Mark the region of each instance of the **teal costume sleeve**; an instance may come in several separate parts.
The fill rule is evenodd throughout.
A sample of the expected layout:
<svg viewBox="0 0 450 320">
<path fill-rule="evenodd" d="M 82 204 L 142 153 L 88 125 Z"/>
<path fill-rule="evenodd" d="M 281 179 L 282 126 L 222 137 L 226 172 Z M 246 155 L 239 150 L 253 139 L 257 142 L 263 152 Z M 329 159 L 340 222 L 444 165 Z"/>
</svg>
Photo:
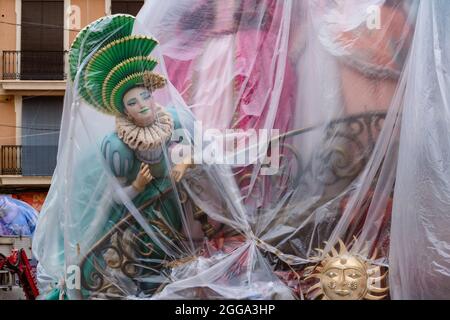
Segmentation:
<svg viewBox="0 0 450 320">
<path fill-rule="evenodd" d="M 174 128 L 175 130 L 180 129 L 185 129 L 189 133 L 191 137 L 193 137 L 194 131 L 195 118 L 194 117 L 192 113 L 188 110 L 184 108 L 176 108 L 172 106 L 167 108 L 166 107 L 166 111 L 170 113 L 174 122 Z"/>
<path fill-rule="evenodd" d="M 129 183 L 136 176 L 139 169 L 140 163 L 136 158 L 133 151 L 116 135 L 118 134 L 114 132 L 105 137 L 102 142 L 101 149 L 102 154 L 108 166 L 116 177 L 120 178 L 125 177 Z"/>
</svg>

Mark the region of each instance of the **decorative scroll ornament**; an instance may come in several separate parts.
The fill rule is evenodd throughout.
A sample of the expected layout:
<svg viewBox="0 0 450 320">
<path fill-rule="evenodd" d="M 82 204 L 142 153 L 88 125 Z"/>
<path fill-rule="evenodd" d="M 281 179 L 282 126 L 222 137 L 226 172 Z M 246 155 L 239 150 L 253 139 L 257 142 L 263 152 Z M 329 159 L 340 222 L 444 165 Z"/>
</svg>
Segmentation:
<svg viewBox="0 0 450 320">
<path fill-rule="evenodd" d="M 387 296 L 388 287 L 382 287 L 382 281 L 386 278 L 387 272 L 382 274 L 379 266 L 374 265 L 371 261 L 375 260 L 376 256 L 376 251 L 369 261 L 364 260 L 357 255 L 348 251 L 344 243 L 339 239 L 340 248 L 338 253 L 333 246 L 330 253 L 326 254 L 325 258 L 320 261 L 318 265 L 307 268 L 310 273 L 305 280 L 315 278 L 320 281 L 315 284 L 307 291 L 307 295 L 310 299 L 333 300 L 381 300 Z M 320 249 L 315 249 L 322 253 L 324 252 Z"/>
</svg>

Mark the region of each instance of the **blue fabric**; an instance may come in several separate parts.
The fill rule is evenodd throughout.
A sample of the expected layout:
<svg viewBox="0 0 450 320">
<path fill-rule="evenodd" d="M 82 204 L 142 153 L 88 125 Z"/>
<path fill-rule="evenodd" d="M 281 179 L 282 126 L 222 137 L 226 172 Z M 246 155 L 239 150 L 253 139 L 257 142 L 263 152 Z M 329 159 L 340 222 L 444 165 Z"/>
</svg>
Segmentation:
<svg viewBox="0 0 450 320">
<path fill-rule="evenodd" d="M 25 202 L 3 195 L 4 196 L 0 196 L 0 236 L 32 236 L 34 232 L 36 225 L 38 214 L 36 210 Z"/>
</svg>

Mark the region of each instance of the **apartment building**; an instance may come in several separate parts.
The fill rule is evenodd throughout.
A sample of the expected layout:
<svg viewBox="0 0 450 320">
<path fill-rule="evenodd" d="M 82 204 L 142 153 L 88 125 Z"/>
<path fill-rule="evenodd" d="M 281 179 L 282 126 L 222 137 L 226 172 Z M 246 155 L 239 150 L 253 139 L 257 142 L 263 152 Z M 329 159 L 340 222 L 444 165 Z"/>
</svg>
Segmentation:
<svg viewBox="0 0 450 320">
<path fill-rule="evenodd" d="M 68 68 L 68 51 L 79 30 L 89 23 L 104 15 L 119 13 L 137 14 L 145 1 L 139 0 L 0 0 L 0 175 L 0 194 L 8 194 L 25 201 L 39 209 L 43 202 L 50 185 L 53 172 L 55 167 L 58 148 L 59 133 Z"/>
</svg>

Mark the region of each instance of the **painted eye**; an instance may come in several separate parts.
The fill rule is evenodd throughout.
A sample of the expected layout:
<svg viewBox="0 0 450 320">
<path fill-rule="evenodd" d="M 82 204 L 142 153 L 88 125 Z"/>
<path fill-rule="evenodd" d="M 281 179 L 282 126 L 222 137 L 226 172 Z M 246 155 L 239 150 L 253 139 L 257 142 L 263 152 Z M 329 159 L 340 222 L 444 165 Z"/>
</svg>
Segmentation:
<svg viewBox="0 0 450 320">
<path fill-rule="evenodd" d="M 145 100 L 147 100 L 151 98 L 152 96 L 150 92 L 143 92 L 145 93 L 141 93 L 142 98 Z"/>
<path fill-rule="evenodd" d="M 328 277 L 333 278 L 337 276 L 338 275 L 334 272 L 328 272 L 327 275 Z"/>
</svg>

